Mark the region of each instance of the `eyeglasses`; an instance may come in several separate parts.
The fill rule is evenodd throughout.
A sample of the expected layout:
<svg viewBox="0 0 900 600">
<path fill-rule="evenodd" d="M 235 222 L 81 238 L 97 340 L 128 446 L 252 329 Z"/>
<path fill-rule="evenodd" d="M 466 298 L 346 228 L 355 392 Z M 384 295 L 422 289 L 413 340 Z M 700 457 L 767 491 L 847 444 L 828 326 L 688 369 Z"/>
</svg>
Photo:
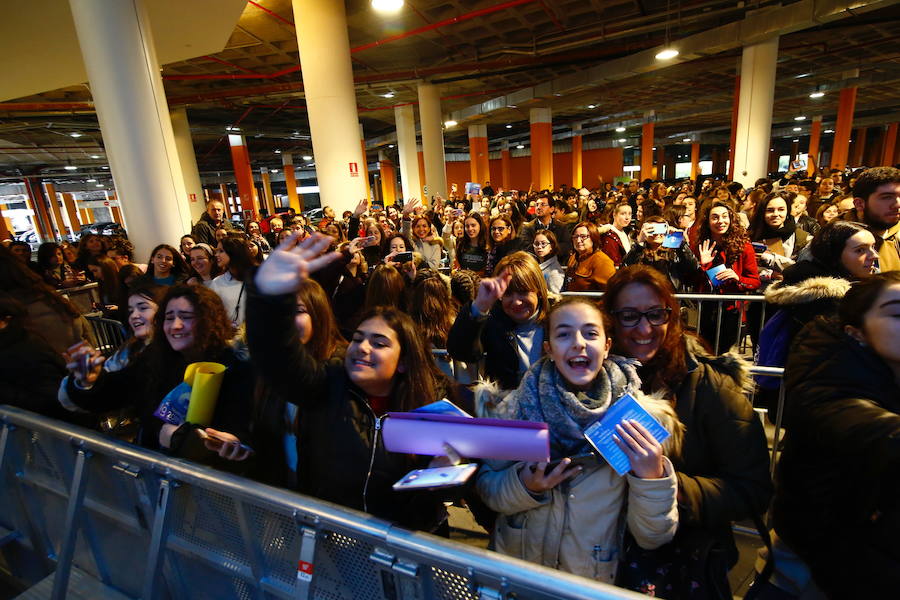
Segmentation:
<svg viewBox="0 0 900 600">
<path fill-rule="evenodd" d="M 533 245 L 534 248 L 543 248 L 551 245 L 547 242 L 534 242 Z"/>
<path fill-rule="evenodd" d="M 646 318 L 647 322 L 652 326 L 660 326 L 668 323 L 672 309 L 668 307 L 663 308 L 657 308 L 644 312 L 628 309 L 611 312 L 623 327 L 634 327 L 638 325 L 642 318 Z"/>
<path fill-rule="evenodd" d="M 492 232 L 500 232 L 504 231 L 509 228 L 506 226 L 495 226 L 490 228 L 491 233 Z"/>
<path fill-rule="evenodd" d="M 573 241 L 574 240 L 585 240 L 590 238 L 590 235 L 586 234 L 576 234 L 572 236 Z"/>
</svg>

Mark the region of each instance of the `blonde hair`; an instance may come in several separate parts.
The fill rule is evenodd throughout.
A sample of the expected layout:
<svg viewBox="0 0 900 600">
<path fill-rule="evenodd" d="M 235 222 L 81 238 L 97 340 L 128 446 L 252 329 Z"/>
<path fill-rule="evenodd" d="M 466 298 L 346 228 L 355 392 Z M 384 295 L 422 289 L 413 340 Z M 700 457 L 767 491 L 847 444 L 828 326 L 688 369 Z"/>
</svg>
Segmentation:
<svg viewBox="0 0 900 600">
<path fill-rule="evenodd" d="M 508 255 L 501 259 L 494 269 L 494 273 L 499 274 L 505 271 L 512 275 L 508 287 L 508 291 L 521 293 L 534 292 L 538 295 L 538 321 L 542 321 L 549 312 L 549 306 L 548 291 L 545 279 L 538 263 L 534 256 L 523 251 L 518 251 Z"/>
</svg>

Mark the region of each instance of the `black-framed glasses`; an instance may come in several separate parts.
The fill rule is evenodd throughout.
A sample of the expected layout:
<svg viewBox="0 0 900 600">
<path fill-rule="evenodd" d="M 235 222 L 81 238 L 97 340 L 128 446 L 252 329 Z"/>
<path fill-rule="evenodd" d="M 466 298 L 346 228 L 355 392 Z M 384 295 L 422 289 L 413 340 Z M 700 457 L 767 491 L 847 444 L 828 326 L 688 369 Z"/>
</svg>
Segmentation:
<svg viewBox="0 0 900 600">
<path fill-rule="evenodd" d="M 656 308 L 643 312 L 631 309 L 625 309 L 611 312 L 623 327 L 634 327 L 638 325 L 642 318 L 646 318 L 648 323 L 652 326 L 660 326 L 668 323 L 672 309 L 668 307 Z"/>
<path fill-rule="evenodd" d="M 491 233 L 492 232 L 500 232 L 504 231 L 509 228 L 507 227 L 509 226 L 495 226 L 490 228 Z"/>
</svg>

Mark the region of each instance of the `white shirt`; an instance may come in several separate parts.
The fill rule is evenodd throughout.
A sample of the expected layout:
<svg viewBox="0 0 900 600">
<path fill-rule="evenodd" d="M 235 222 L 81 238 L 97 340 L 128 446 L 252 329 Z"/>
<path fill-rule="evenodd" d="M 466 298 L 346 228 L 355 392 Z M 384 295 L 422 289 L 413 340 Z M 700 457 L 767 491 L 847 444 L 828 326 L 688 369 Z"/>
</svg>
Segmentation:
<svg viewBox="0 0 900 600">
<path fill-rule="evenodd" d="M 246 305 L 247 300 L 243 282 L 236 280 L 228 270 L 211 281 L 208 287 L 219 295 L 224 305 L 227 314 L 237 328 L 244 322 Z"/>
</svg>

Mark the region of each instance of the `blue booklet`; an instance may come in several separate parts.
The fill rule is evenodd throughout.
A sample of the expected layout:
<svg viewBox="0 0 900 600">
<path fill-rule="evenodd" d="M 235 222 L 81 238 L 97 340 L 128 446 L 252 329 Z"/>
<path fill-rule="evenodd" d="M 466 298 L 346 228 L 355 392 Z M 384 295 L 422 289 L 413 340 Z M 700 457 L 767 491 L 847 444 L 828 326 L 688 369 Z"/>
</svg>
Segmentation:
<svg viewBox="0 0 900 600">
<path fill-rule="evenodd" d="M 627 456 L 616 444 L 612 437 L 616 433 L 615 426 L 626 420 L 632 420 L 636 421 L 646 428 L 660 444 L 669 437 L 670 433 L 628 393 L 613 404 L 603 417 L 588 427 L 584 432 L 585 439 L 595 448 L 620 476 L 631 470 L 630 460 Z"/>
<path fill-rule="evenodd" d="M 706 271 L 706 273 L 713 287 L 719 287 L 722 282 L 715 278 L 719 273 L 727 268 L 724 264 L 720 264 L 711 268 Z"/>
<path fill-rule="evenodd" d="M 466 417 L 472 417 L 472 416 L 445 398 L 441 400 L 428 404 L 412 410 L 411 412 L 418 413 L 435 414 L 452 415 Z"/>
</svg>

